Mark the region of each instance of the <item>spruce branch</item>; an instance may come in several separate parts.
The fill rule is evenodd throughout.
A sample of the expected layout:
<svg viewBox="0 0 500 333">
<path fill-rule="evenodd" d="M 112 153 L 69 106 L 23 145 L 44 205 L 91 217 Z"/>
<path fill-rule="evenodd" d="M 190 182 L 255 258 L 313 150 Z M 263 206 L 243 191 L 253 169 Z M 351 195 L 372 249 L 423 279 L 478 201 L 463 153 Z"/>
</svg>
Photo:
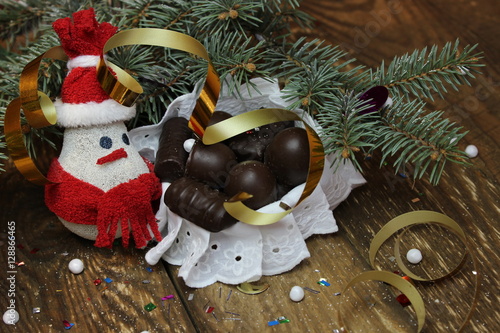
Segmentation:
<svg viewBox="0 0 500 333">
<path fill-rule="evenodd" d="M 478 62 L 482 56 L 478 53 L 473 53 L 478 45 L 466 45 L 462 51 L 459 50 L 459 40 L 454 43 L 450 42 L 446 43 L 440 53 L 436 45 L 432 46 L 428 52 L 427 46 L 421 50 L 415 50 L 413 53 L 395 57 L 386 70 L 384 62 L 371 75 L 371 80 L 378 85 L 385 86 L 396 94 L 402 94 L 407 100 L 411 94 L 417 98 L 421 96 L 433 100 L 433 94 L 437 94 L 440 98 L 444 97 L 443 92 L 447 92 L 446 84 L 455 90 L 458 90 L 458 86 L 465 84 L 470 85 L 469 79 L 474 78 L 474 74 L 481 73 L 475 68 L 483 66 Z"/>
<path fill-rule="evenodd" d="M 363 113 L 368 107 L 367 103 L 359 99 L 359 95 L 351 91 L 345 94 L 337 93 L 337 98 L 333 98 L 325 103 L 320 109 L 316 117 L 321 128 L 320 133 L 324 146 L 325 154 L 333 154 L 342 157 L 336 160 L 336 164 L 349 158 L 358 170 L 363 170 L 356 157 L 357 153 L 364 149 L 373 147 L 373 143 L 376 139 L 378 134 L 375 128 L 377 121 L 373 119 L 372 115 L 368 113 Z"/>
<path fill-rule="evenodd" d="M 457 143 L 467 133 L 461 132 L 462 128 L 443 116 L 443 111 L 436 111 L 428 112 L 425 107 L 425 102 L 415 101 L 403 104 L 400 100 L 380 116 L 380 123 L 377 127 L 378 131 L 376 138 L 373 142 L 373 149 L 380 149 L 382 153 L 381 166 L 390 157 L 397 156 L 393 163 L 396 172 L 403 170 L 408 162 L 414 166 L 413 177 L 419 180 L 430 169 L 429 181 L 435 186 L 439 181 L 445 165 L 447 161 L 463 164 L 467 164 L 467 155 L 458 148 Z"/>
<path fill-rule="evenodd" d="M 230 93 L 237 91 L 242 83 L 251 83 L 251 78 L 278 79 L 291 108 L 299 107 L 315 117 L 323 128 L 321 133 L 327 153 L 337 153 L 344 162 L 349 158 L 360 171 L 359 152 L 382 151 L 383 161 L 395 159 L 394 166 L 398 169 L 411 162 L 415 167 L 414 178 L 421 178 L 429 169 L 432 184 L 437 182 L 447 161 L 465 163 L 466 156 L 458 150 L 456 143 L 463 135 L 457 126 L 448 121 L 438 112 L 426 112 L 422 100 L 444 95 L 450 87 L 455 89 L 471 80 L 478 71 L 480 54 L 475 52 L 476 46 L 465 46 L 460 51 L 458 42 L 448 43 L 440 50 L 435 46 L 397 57 L 386 66 L 384 62 L 376 69 L 366 69 L 336 46 L 326 45 L 323 41 L 298 38 L 294 35 L 298 28 L 309 28 L 314 19 L 299 10 L 299 0 L 167 0 L 163 1 L 139 0 L 70 0 L 55 4 L 48 0 L 26 0 L 22 2 L 7 0 L 10 5 L 8 15 L 0 16 L 1 27 L 0 36 L 11 51 L 0 51 L 0 125 L 3 120 L 5 108 L 10 101 L 17 96 L 19 75 L 26 64 L 60 42 L 50 25 L 56 18 L 69 17 L 77 10 L 94 7 L 98 21 L 107 21 L 123 30 L 134 28 L 151 28 L 170 29 L 192 36 L 204 44 L 221 79 L 229 83 Z M 206 61 L 180 51 L 146 46 L 116 48 L 107 54 L 109 59 L 137 79 L 145 91 L 137 103 L 137 117 L 128 123 L 130 128 L 158 122 L 173 99 L 192 91 L 195 84 L 205 77 L 207 69 Z M 63 62 L 44 59 L 40 67 L 39 88 L 52 98 L 59 96 L 61 86 L 67 71 Z M 391 108 L 380 114 L 360 114 L 367 106 L 358 99 L 363 92 L 377 85 L 387 86 L 395 103 Z M 31 130 L 26 125 L 26 143 L 31 148 L 41 139 L 52 143 L 56 127 L 41 131 Z M 8 16 L 25 19 L 12 21 Z M 0 132 L 0 149 L 4 144 Z M 0 151 L 0 159 L 7 157 Z M 28 12 L 24 3 L 30 5 Z"/>
</svg>

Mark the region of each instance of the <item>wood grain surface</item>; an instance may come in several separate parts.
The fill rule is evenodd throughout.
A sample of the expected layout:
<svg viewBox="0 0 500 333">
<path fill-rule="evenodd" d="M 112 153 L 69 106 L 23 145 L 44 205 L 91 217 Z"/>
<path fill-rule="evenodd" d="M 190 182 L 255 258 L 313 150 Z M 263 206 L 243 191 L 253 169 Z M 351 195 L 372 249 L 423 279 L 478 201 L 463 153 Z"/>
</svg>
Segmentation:
<svg viewBox="0 0 500 333">
<path fill-rule="evenodd" d="M 259 284 L 269 284 L 269 290 L 257 295 L 244 295 L 234 286 L 217 283 L 202 289 L 190 289 L 177 275 L 178 267 L 161 264 L 150 268 L 144 261 L 144 251 L 116 247 L 112 250 L 94 248 L 91 242 L 71 234 L 43 204 L 43 190 L 25 181 L 11 165 L 0 177 L 0 312 L 4 312 L 8 304 L 7 223 L 16 222 L 16 260 L 25 264 L 16 268 L 16 307 L 22 318 L 16 326 L 0 324 L 0 332 L 65 332 L 63 320 L 74 323 L 73 332 L 258 332 L 330 332 L 341 327 L 341 319 L 352 332 L 416 332 L 416 317 L 412 307 L 403 307 L 394 299 L 400 293 L 389 285 L 371 282 L 358 284 L 344 293 L 343 287 L 357 275 L 370 269 L 368 253 L 373 236 L 391 219 L 403 213 L 418 210 L 430 210 L 443 213 L 455 220 L 465 232 L 471 249 L 461 270 L 451 277 L 436 282 L 414 282 L 426 306 L 425 332 L 454 332 L 466 321 L 464 332 L 500 332 L 499 187 L 500 170 L 499 151 L 500 59 L 500 3 L 494 0 L 477 1 L 453 0 L 430 1 L 364 0 L 347 1 L 307 0 L 302 2 L 302 9 L 316 18 L 315 28 L 307 33 L 310 38 L 317 37 L 342 47 L 365 66 L 375 66 L 417 48 L 459 39 L 463 45 L 479 43 L 478 49 L 484 53 L 486 67 L 471 87 L 465 87 L 459 92 L 450 91 L 445 100 L 429 102 L 430 108 L 440 109 L 469 132 L 461 145 L 475 144 L 479 149 L 479 155 L 468 168 L 449 164 L 440 184 L 434 187 L 425 180 L 415 182 L 397 175 L 388 167 L 379 168 L 378 155 L 362 163 L 367 184 L 355 190 L 334 212 L 340 230 L 337 234 L 314 236 L 306 241 L 312 256 L 288 273 L 262 278 Z M 435 276 L 452 268 L 466 252 L 464 244 L 449 230 L 433 225 L 413 228 L 403 239 L 401 253 L 412 247 L 423 251 L 424 263 L 415 267 L 415 274 Z M 398 270 L 394 263 L 394 239 L 390 239 L 380 250 L 376 260 L 377 269 Z M 67 270 L 68 261 L 78 257 L 87 264 L 84 273 L 75 276 Z M 310 288 L 302 302 L 294 303 L 289 298 L 290 288 L 296 285 Z M 268 328 L 268 321 L 285 316 L 290 322 Z M 112 282 L 95 285 L 93 280 L 111 278 Z M 143 309 L 149 302 L 158 306 L 150 312 Z M 327 287 L 316 283 L 323 277 L 332 285 Z M 175 295 L 172 299 L 161 301 L 167 295 Z M 470 320 L 466 316 L 474 304 Z M 206 307 L 213 307 L 213 312 L 207 314 Z M 479 291 L 476 300 L 473 293 L 476 287 Z M 33 313 L 33 308 L 40 308 L 40 313 Z"/>
</svg>

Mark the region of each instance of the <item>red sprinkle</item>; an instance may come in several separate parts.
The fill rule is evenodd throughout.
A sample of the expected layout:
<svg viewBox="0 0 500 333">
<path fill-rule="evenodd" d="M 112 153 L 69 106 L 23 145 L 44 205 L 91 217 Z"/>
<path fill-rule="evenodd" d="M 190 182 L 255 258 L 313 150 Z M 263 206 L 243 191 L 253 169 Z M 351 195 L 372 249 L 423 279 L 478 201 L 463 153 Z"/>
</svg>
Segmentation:
<svg viewBox="0 0 500 333">
<path fill-rule="evenodd" d="M 102 280 L 100 279 L 95 279 L 97 280 L 93 280 L 95 281 L 93 282 L 95 286 L 99 286 L 102 282 Z"/>
<path fill-rule="evenodd" d="M 29 252 L 32 254 L 38 253 L 37 252 L 41 249 L 38 248 L 34 248 Z"/>
<path fill-rule="evenodd" d="M 409 299 L 408 299 L 406 295 L 402 294 L 396 297 L 396 299 L 403 307 L 409 306 L 411 303 Z"/>
</svg>

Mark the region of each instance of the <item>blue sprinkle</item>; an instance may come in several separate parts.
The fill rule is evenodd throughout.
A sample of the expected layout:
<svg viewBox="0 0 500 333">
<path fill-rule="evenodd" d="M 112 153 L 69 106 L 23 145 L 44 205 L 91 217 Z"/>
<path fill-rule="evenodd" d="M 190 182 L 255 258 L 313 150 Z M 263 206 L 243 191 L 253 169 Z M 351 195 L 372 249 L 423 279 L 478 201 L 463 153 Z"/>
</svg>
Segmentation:
<svg viewBox="0 0 500 333">
<path fill-rule="evenodd" d="M 147 267 L 146 270 L 149 272 L 153 272 L 153 269 L 151 267 Z"/>
<path fill-rule="evenodd" d="M 103 280 L 107 283 L 110 283 L 114 281 L 110 278 L 106 278 Z"/>
<path fill-rule="evenodd" d="M 407 175 L 403 173 L 398 173 L 399 176 L 403 178 L 407 178 Z"/>
<path fill-rule="evenodd" d="M 272 320 L 274 321 L 269 321 L 268 324 L 268 326 L 274 326 L 279 324 L 281 323 L 277 320 Z"/>
</svg>

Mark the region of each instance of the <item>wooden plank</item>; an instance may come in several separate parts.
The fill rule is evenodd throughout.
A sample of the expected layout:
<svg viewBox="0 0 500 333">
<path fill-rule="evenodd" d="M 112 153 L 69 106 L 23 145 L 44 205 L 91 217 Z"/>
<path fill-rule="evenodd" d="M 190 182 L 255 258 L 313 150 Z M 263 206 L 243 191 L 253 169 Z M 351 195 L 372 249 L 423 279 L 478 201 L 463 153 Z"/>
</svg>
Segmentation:
<svg viewBox="0 0 500 333">
<path fill-rule="evenodd" d="M 3 282 L 0 285 L 2 315 L 7 308 L 8 303 L 11 298 L 15 300 L 16 309 L 20 314 L 20 321 L 14 326 L 2 324 L 2 332 L 65 332 L 63 320 L 75 324 L 73 330 L 83 332 L 139 332 L 147 330 L 151 332 L 185 332 L 194 331 L 191 321 L 162 265 L 160 264 L 150 268 L 144 260 L 145 250 L 115 246 L 112 250 L 93 247 L 93 241 L 85 240 L 69 232 L 45 206 L 43 202 L 43 188 L 29 184 L 14 171 L 5 174 L 0 178 L 1 184 L 0 216 L 2 239 L 0 263 L 2 281 L 6 280 L 8 271 L 18 271 L 7 276 L 15 276 L 14 291 L 16 297 L 7 297 L 11 285 Z M 16 261 L 25 263 L 12 269 L 7 267 L 7 224 L 11 221 L 15 221 L 15 249 Z M 80 258 L 85 263 L 85 270 L 79 275 L 72 274 L 67 266 L 72 258 Z M 158 307 L 148 313 L 143 306 L 153 303 Z M 173 299 L 162 301 L 161 298 L 170 295 L 175 295 Z M 99 286 L 93 285 L 96 279 L 103 280 Z M 105 283 L 104 278 L 110 278 L 113 282 Z M 39 308 L 40 313 L 33 313 L 34 308 Z"/>
<path fill-rule="evenodd" d="M 332 43 L 341 45 L 363 64 L 376 67 L 381 60 L 390 61 L 394 55 L 400 55 L 431 44 L 442 45 L 446 42 L 460 38 L 462 45 L 479 43 L 478 50 L 484 52 L 486 68 L 470 88 L 466 87 L 459 92 L 450 92 L 444 100 L 437 100 L 429 104 L 430 108 L 445 110 L 446 115 L 470 132 L 461 144 L 463 150 L 467 144 L 474 144 L 479 148 L 480 156 L 472 161 L 473 165 L 465 169 L 456 165 L 448 165 L 444 176 L 439 186 L 433 187 L 425 181 L 413 182 L 395 175 L 395 171 L 387 167 L 379 170 L 377 157 L 364 164 L 367 185 L 355 191 L 341 207 L 335 211 L 340 227 L 363 257 L 367 256 L 371 238 L 389 219 L 406 212 L 421 209 L 433 210 L 447 214 L 460 224 L 467 234 L 479 264 L 478 272 L 483 275 L 477 307 L 465 332 L 499 331 L 498 300 L 499 234 L 498 215 L 500 162 L 498 158 L 500 137 L 498 105 L 500 101 L 500 67 L 497 62 L 499 47 L 492 35 L 498 32 L 498 18 L 491 14 L 499 11 L 498 3 L 491 1 L 476 2 L 464 1 L 424 1 L 414 2 L 392 1 L 366 1 L 361 5 L 315 0 L 302 3 L 304 9 L 318 18 L 317 28 L 312 33 L 313 37 L 317 32 Z M 428 313 L 426 332 L 440 332 L 458 328 L 471 304 L 476 281 L 470 256 L 466 265 L 458 275 L 435 284 L 418 284 L 425 296 Z M 416 233 L 411 240 L 413 245 L 427 251 L 427 256 L 434 256 L 435 262 L 428 263 L 431 270 L 454 261 L 463 248 L 458 240 L 448 233 L 431 228 L 424 232 Z M 392 254 L 390 246 L 385 246 L 378 258 L 382 267 L 395 268 L 387 259 Z M 396 11 L 391 5 L 398 5 Z"/>
<path fill-rule="evenodd" d="M 411 307 L 402 308 L 393 298 L 399 293 L 385 285 L 361 284 L 341 297 L 335 295 L 357 274 L 369 270 L 368 249 L 374 234 L 391 218 L 408 211 L 427 209 L 445 213 L 459 223 L 466 233 L 479 264 L 477 269 L 468 256 L 464 266 L 457 275 L 435 283 L 416 283 L 427 308 L 426 332 L 455 331 L 471 307 L 475 285 L 474 269 L 481 275 L 479 300 L 465 332 L 500 332 L 499 301 L 499 199 L 498 182 L 500 178 L 499 143 L 500 65 L 496 63 L 500 50 L 495 36 L 498 32 L 498 3 L 492 0 L 482 1 L 423 0 L 418 2 L 390 0 L 343 1 L 309 0 L 302 3 L 302 9 L 314 15 L 319 21 L 309 36 L 323 38 L 335 45 L 340 44 L 363 64 L 376 67 L 381 60 L 390 61 L 392 57 L 431 44 L 442 45 L 459 37 L 463 44 L 480 42 L 479 50 L 484 51 L 486 67 L 483 75 L 470 87 L 429 104 L 430 108 L 441 109 L 470 132 L 461 145 L 475 144 L 481 153 L 471 167 L 449 166 L 440 185 L 433 187 L 425 181 L 414 182 L 398 176 L 389 168 L 379 170 L 377 157 L 363 163 L 368 184 L 356 190 L 334 212 L 340 227 L 339 234 L 312 237 L 307 243 L 312 256 L 290 272 L 277 276 L 263 278 L 260 282 L 271 284 L 267 291 L 258 295 L 243 295 L 235 287 L 218 283 L 202 289 L 188 289 L 177 275 L 177 267 L 157 265 L 149 273 L 143 260 L 144 251 L 117 248 L 112 251 L 94 248 L 91 243 L 70 234 L 44 206 L 40 189 L 26 183 L 14 172 L 0 177 L 0 231 L 5 236 L 7 221 L 15 221 L 22 249 L 17 248 L 16 253 L 25 264 L 16 269 L 16 302 L 23 319 L 14 327 L 2 325 L 2 331 L 23 332 L 27 331 L 60 332 L 64 330 L 62 320 L 68 320 L 82 331 L 220 332 L 289 331 L 331 331 L 339 327 L 339 312 L 353 332 L 392 331 L 415 332 L 415 318 Z M 405 238 L 403 253 L 410 247 L 417 247 L 424 252 L 424 263 L 414 267 L 416 273 L 437 273 L 443 266 L 452 267 L 464 250 L 459 241 L 446 231 L 433 227 L 414 228 Z M 397 269 L 392 259 L 394 242 L 390 239 L 381 249 L 377 259 L 378 266 L 389 271 Z M 287 296 L 293 285 L 306 286 L 321 292 L 317 294 L 307 292 L 303 302 L 294 303 Z M 68 260 L 75 257 L 84 260 L 88 268 L 79 276 L 71 275 L 66 268 Z M 268 328 L 267 322 L 285 315 L 291 322 Z M 114 282 L 96 287 L 93 283 L 95 278 L 111 277 Z M 148 313 L 142 308 L 151 301 L 159 307 Z M 327 288 L 316 283 L 323 277 L 332 284 Z M 170 294 L 176 297 L 161 305 L 161 297 Z M 0 292 L 6 296 L 9 287 L 2 282 Z M 6 257 L 2 251 L 0 267 L 6 267 Z M 215 316 L 205 311 L 207 306 L 214 307 Z M 41 313 L 32 314 L 33 307 L 41 307 Z M 2 297 L 0 307 L 5 308 L 7 299 Z M 33 248 L 40 248 L 37 253 L 29 253 Z"/>
<path fill-rule="evenodd" d="M 268 284 L 269 288 L 265 292 L 255 295 L 248 295 L 241 292 L 234 286 L 217 283 L 201 289 L 193 289 L 186 286 L 181 278 L 174 279 L 191 312 L 194 321 L 201 332 L 256 332 L 268 329 L 274 332 L 282 331 L 305 332 L 325 332 L 340 328 L 339 315 L 348 318 L 353 309 L 352 301 L 361 315 L 372 316 L 372 321 L 363 320 L 358 322 L 356 328 L 367 332 L 377 324 L 386 323 L 394 327 L 406 327 L 411 330 L 415 327 L 411 324 L 412 316 L 394 299 L 399 293 L 385 285 L 378 283 L 369 287 L 377 291 L 380 287 L 382 293 L 366 294 L 364 289 L 347 293 L 346 296 L 338 295 L 349 280 L 361 273 L 370 269 L 365 260 L 342 234 L 312 236 L 307 242 L 312 255 L 291 271 L 280 275 L 264 277 L 255 284 Z M 306 290 L 304 299 L 300 302 L 294 302 L 288 297 L 292 286 L 308 287 L 317 293 Z M 291 322 L 269 327 L 269 322 L 284 316 Z M 178 267 L 168 266 L 173 276 L 177 275 Z M 318 281 L 324 277 L 330 286 L 319 285 Z M 213 307 L 213 313 L 207 313 L 208 307 Z M 187 300 L 192 293 L 192 301 Z M 376 310 L 371 309 L 375 306 Z"/>
</svg>

